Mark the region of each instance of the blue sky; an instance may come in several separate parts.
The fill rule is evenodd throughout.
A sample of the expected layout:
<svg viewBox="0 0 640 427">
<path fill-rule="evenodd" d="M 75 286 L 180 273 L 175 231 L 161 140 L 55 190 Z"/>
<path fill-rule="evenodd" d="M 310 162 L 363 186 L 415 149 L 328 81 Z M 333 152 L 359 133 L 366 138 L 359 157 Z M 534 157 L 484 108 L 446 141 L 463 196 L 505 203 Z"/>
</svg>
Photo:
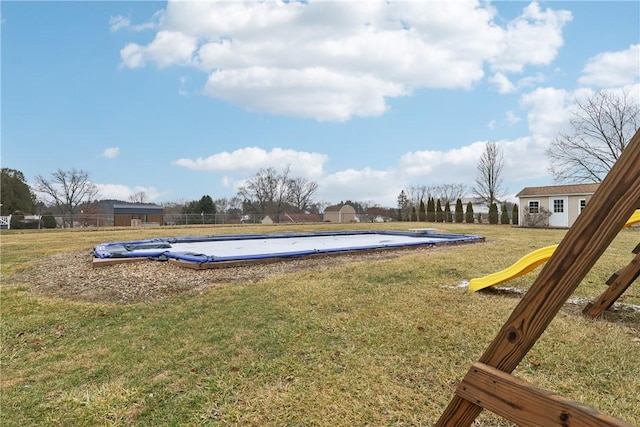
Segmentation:
<svg viewBox="0 0 640 427">
<path fill-rule="evenodd" d="M 291 168 L 291 174 L 319 182 L 317 199 L 331 204 L 348 199 L 393 207 L 402 188 L 458 183 L 473 186 L 477 163 L 487 140 L 497 142 L 505 156 L 504 187 L 511 196 L 526 186 L 554 184 L 547 170 L 546 146 L 567 126 L 574 98 L 600 90 L 628 90 L 640 97 L 640 3 L 636 1 L 506 2 L 444 1 L 401 2 L 310 1 L 305 3 L 259 2 L 92 2 L 1 2 L 1 44 L 1 157 L 2 167 L 21 170 L 31 184 L 36 176 L 73 168 L 86 170 L 104 198 L 125 199 L 142 190 L 156 203 L 196 200 L 206 194 L 214 198 L 235 196 L 237 187 L 263 167 Z"/>
</svg>

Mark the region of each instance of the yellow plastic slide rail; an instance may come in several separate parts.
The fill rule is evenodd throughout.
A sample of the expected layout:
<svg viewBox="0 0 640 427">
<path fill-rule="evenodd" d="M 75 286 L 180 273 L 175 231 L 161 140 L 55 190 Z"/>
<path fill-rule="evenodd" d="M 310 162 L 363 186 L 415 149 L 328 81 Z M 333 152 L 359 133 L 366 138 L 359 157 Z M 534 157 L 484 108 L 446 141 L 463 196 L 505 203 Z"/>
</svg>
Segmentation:
<svg viewBox="0 0 640 427">
<path fill-rule="evenodd" d="M 549 259 L 551 257 L 558 245 L 557 244 L 538 249 L 524 256 L 509 267 L 505 269 L 491 274 L 484 277 L 471 279 L 469 283 L 469 290 L 476 291 L 508 281 L 526 274 L 534 270 Z M 640 222 L 640 210 L 636 210 L 624 226 L 629 226 Z"/>
</svg>

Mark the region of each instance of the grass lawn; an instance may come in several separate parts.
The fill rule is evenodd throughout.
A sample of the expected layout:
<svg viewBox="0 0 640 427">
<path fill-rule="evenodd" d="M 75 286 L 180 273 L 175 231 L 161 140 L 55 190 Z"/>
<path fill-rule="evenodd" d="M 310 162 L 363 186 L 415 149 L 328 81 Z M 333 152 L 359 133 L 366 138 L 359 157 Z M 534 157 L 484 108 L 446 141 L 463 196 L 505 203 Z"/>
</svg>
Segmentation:
<svg viewBox="0 0 640 427">
<path fill-rule="evenodd" d="M 169 236 L 353 229 L 406 229 L 434 224 L 389 223 L 348 225 L 211 227 L 29 231 L 3 231 L 0 236 L 1 264 L 1 376 L 0 419 L 3 426 L 54 425 L 74 426 L 119 425 L 392 426 L 433 425 L 452 397 L 456 384 L 483 352 L 518 302 L 517 294 L 489 292 L 472 293 L 458 284 L 503 269 L 530 251 L 560 242 L 566 231 L 524 229 L 505 226 L 438 224 L 439 231 L 483 235 L 487 242 L 405 252 L 390 258 L 358 260 L 325 268 L 286 272 L 257 280 L 214 286 L 145 303 L 93 303 L 32 292 L 30 284 L 7 280 L 31 268 L 34 259 L 79 250 L 87 251 L 98 243 Z M 513 374 L 633 424 L 640 424 L 640 311 L 623 311 L 595 321 L 579 315 L 583 305 L 563 309 Z M 594 298 L 601 293 L 612 273 L 629 263 L 640 236 L 639 229 L 624 229 L 575 292 L 574 297 Z M 626 305 L 640 305 L 640 285 L 633 284 L 619 301 Z M 485 411 L 478 419 L 481 426 L 512 425 Z M 505 284 L 525 290 L 535 278 L 536 272 Z"/>
</svg>

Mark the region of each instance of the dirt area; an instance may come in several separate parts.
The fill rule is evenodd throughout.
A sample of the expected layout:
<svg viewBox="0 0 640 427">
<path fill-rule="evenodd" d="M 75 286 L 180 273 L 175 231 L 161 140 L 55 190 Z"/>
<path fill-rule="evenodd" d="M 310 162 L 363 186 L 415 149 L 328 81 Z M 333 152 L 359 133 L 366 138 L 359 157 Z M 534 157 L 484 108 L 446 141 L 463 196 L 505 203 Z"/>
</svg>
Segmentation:
<svg viewBox="0 0 640 427">
<path fill-rule="evenodd" d="M 169 296 L 187 292 L 199 292 L 209 287 L 244 282 L 255 282 L 267 277 L 301 271 L 321 269 L 357 261 L 389 259 L 406 253 L 410 250 L 416 253 L 441 249 L 437 247 L 362 252 L 310 258 L 299 258 L 234 267 L 200 270 L 178 267 L 167 262 L 147 261 L 98 267 L 93 267 L 90 255 L 85 251 L 59 254 L 39 260 L 26 270 L 2 280 L 6 284 L 27 284 L 31 292 L 75 300 L 105 303 L 132 303 L 158 300 Z"/>
<path fill-rule="evenodd" d="M 634 329 L 640 332 L 640 307 L 638 306 L 619 303 L 615 303 L 613 306 L 602 314 L 601 319 L 613 323 L 618 323 Z M 483 294 L 498 297 L 516 298 L 521 299 L 526 292 L 520 289 L 504 287 L 485 288 L 481 291 Z M 582 316 L 582 311 L 586 306 L 589 301 L 585 299 L 570 298 L 562 307 L 562 311 L 571 315 Z"/>
</svg>

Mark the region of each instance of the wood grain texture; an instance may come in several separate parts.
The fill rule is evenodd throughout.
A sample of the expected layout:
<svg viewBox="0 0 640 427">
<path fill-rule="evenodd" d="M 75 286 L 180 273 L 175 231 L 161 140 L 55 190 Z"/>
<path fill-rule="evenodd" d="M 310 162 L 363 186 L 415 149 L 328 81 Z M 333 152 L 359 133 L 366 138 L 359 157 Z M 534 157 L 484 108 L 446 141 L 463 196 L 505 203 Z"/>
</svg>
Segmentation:
<svg viewBox="0 0 640 427">
<path fill-rule="evenodd" d="M 537 427 L 570 426 L 593 427 L 632 427 L 632 425 L 599 412 L 591 408 L 549 391 L 538 388 L 524 381 L 504 372 L 481 363 L 475 363 L 459 387 L 457 392 L 460 396 L 513 422 L 520 426 Z"/>
<path fill-rule="evenodd" d="M 583 314 L 595 318 L 601 316 L 605 310 L 609 309 L 614 303 L 640 275 L 640 254 L 636 254 L 632 261 L 626 266 L 617 272 L 613 274 L 607 282 L 609 286 L 594 302 L 587 305 L 583 311 Z"/>
</svg>

